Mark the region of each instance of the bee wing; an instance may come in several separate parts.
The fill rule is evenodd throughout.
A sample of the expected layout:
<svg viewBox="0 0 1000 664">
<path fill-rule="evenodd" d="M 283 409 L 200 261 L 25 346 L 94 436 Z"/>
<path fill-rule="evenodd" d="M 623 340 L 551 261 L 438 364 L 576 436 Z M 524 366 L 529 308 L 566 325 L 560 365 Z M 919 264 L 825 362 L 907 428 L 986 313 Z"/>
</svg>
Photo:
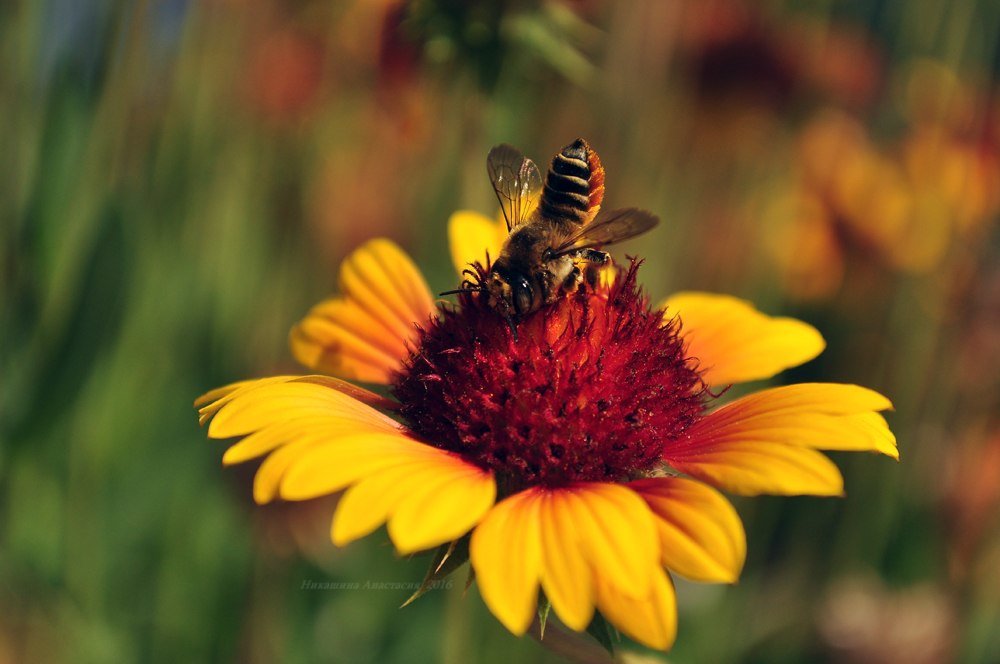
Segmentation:
<svg viewBox="0 0 1000 664">
<path fill-rule="evenodd" d="M 514 147 L 506 144 L 502 144 L 492 148 L 487 157 L 487 169 L 493 188 L 498 199 L 509 231 L 524 221 L 537 207 L 542 188 L 542 180 L 537 166 Z"/>
<path fill-rule="evenodd" d="M 626 208 L 601 214 L 592 222 L 576 230 L 559 245 L 551 249 L 551 255 L 558 257 L 581 249 L 592 248 L 617 243 L 641 234 L 655 227 L 659 222 L 658 217 L 650 212 L 634 208 Z"/>
</svg>

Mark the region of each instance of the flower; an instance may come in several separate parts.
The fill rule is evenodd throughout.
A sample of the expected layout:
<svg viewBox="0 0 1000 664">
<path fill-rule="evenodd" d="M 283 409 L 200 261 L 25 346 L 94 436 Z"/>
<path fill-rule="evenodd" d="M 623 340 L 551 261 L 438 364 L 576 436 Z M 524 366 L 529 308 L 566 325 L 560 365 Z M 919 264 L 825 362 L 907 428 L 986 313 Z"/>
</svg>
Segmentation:
<svg viewBox="0 0 1000 664">
<path fill-rule="evenodd" d="M 594 287 L 565 298 L 517 322 L 517 334 L 476 292 L 461 293 L 456 304 L 435 304 L 420 272 L 396 244 L 377 238 L 347 257 L 340 271 L 340 295 L 317 305 L 291 332 L 292 352 L 307 366 L 331 375 L 281 376 L 237 383 L 206 394 L 196 402 L 211 438 L 240 438 L 223 455 L 225 465 L 266 456 L 255 475 L 255 501 L 304 500 L 345 490 L 332 521 L 332 542 L 342 546 L 387 524 L 388 535 L 401 555 L 439 547 L 438 565 L 464 542 L 485 604 L 511 632 L 523 635 L 536 615 L 540 588 L 557 616 L 573 630 L 585 630 L 598 612 L 618 629 L 647 646 L 666 650 L 675 638 L 676 612 L 671 573 L 706 582 L 735 582 L 747 551 L 744 532 L 736 511 L 717 489 L 739 494 L 841 495 L 841 473 L 819 449 L 876 451 L 898 459 L 894 437 L 880 413 L 892 404 L 875 391 L 846 384 L 803 384 L 769 388 L 716 407 L 728 384 L 767 378 L 817 356 L 825 345 L 820 333 L 802 321 L 765 315 L 739 299 L 702 293 L 680 293 L 654 309 L 637 284 L 638 260 Z M 503 238 L 492 220 L 468 212 L 452 218 L 453 252 L 458 265 L 496 253 Z M 388 385 L 394 398 L 379 396 L 346 380 Z"/>
<path fill-rule="evenodd" d="M 1000 153 L 982 136 L 969 137 L 944 122 L 913 124 L 898 142 L 886 146 L 875 140 L 858 119 L 840 111 L 828 110 L 816 114 L 799 135 L 796 180 L 766 203 L 761 216 L 774 222 L 768 249 L 785 277 L 789 294 L 806 300 L 831 296 L 841 285 L 847 262 L 858 258 L 865 264 L 911 274 L 925 274 L 960 256 L 951 248 L 980 244 L 1000 208 Z M 943 87 L 934 98 L 950 99 Z"/>
</svg>

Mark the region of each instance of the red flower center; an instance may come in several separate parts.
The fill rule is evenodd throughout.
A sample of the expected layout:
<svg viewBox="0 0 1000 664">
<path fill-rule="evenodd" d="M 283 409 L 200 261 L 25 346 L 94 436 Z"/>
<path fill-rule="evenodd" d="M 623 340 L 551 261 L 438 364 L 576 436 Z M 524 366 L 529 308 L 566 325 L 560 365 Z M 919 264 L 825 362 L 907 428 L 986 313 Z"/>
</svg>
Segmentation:
<svg viewBox="0 0 1000 664">
<path fill-rule="evenodd" d="M 617 481 L 641 474 L 658 465 L 663 447 L 679 437 L 701 416 L 707 391 L 695 366 L 685 357 L 678 321 L 664 322 L 661 311 L 652 310 L 636 282 L 636 262 L 609 287 L 603 286 L 564 298 L 518 322 L 516 339 L 508 324 L 478 293 L 463 293 L 456 308 L 444 308 L 440 317 L 421 331 L 418 348 L 394 380 L 393 392 L 410 427 L 424 439 L 497 473 L 502 487 L 519 488 L 538 484 L 556 486 L 575 481 Z"/>
</svg>

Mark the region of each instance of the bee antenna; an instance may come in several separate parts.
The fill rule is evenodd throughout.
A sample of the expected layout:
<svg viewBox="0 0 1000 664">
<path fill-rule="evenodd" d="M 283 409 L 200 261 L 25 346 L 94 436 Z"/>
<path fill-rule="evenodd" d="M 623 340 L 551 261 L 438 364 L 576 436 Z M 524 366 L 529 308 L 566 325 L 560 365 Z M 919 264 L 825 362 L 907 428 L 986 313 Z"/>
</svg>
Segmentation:
<svg viewBox="0 0 1000 664">
<path fill-rule="evenodd" d="M 480 287 L 469 286 L 456 289 L 444 291 L 439 293 L 438 295 L 441 296 L 456 294 L 462 293 L 470 291 L 479 291 L 484 290 Z"/>
</svg>

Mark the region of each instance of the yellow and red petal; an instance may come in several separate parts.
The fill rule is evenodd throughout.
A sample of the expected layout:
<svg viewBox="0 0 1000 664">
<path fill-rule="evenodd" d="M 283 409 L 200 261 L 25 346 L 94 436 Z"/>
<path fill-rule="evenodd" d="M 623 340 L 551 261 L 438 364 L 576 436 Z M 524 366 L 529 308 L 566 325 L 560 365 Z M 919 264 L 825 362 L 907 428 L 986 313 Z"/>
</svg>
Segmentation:
<svg viewBox="0 0 1000 664">
<path fill-rule="evenodd" d="M 241 381 L 212 390 L 195 399 L 194 406 L 199 411 L 199 424 L 203 425 L 210 419 L 224 406 L 239 396 L 263 386 L 294 382 L 316 384 L 344 394 L 368 406 L 385 410 L 397 410 L 399 406 L 397 402 L 355 385 L 329 376 L 317 375 L 292 376 L 288 375 Z"/>
<path fill-rule="evenodd" d="M 333 378 L 322 376 L 283 376 L 239 383 L 210 392 L 196 404 L 215 398 L 200 409 L 203 422 L 211 419 L 208 435 L 214 438 L 244 437 L 229 448 L 222 459 L 228 465 L 242 462 L 270 453 L 256 473 L 253 496 L 258 503 L 268 502 L 276 496 L 281 478 L 288 465 L 304 450 L 315 445 L 355 437 L 360 434 L 401 433 L 402 426 L 370 405 L 393 404 L 384 398 Z"/>
<path fill-rule="evenodd" d="M 577 630 L 585 629 L 593 615 L 596 583 L 601 582 L 613 589 L 613 594 L 642 599 L 651 598 L 660 568 L 660 551 L 653 514 L 642 498 L 625 486 L 607 483 L 579 483 L 558 489 L 529 489 L 502 501 L 485 517 L 473 533 L 470 554 L 484 600 L 501 622 L 515 634 L 522 634 L 531 622 L 536 606 L 538 585 L 542 585 L 557 615 L 570 627 Z"/>
<path fill-rule="evenodd" d="M 400 358 L 405 358 L 409 351 L 407 345 L 410 331 L 401 325 L 396 329 L 389 329 L 351 299 L 339 297 L 323 301 L 311 309 L 308 315 L 291 330 L 289 340 L 293 354 L 300 363 L 313 369 L 363 382 L 385 384 L 389 381 L 393 371 L 399 367 Z"/>
<path fill-rule="evenodd" d="M 399 434 L 367 433 L 332 441 L 320 440 L 280 449 L 265 460 L 259 472 L 269 472 L 269 481 L 278 483 L 280 496 L 287 500 L 306 500 L 348 489 L 337 508 L 331 528 L 334 543 L 341 546 L 366 535 L 387 521 L 389 535 L 399 553 L 409 554 L 451 541 L 467 533 L 494 504 L 496 488 L 492 473 L 468 463 L 454 455 Z M 266 468 L 270 461 L 282 457 L 275 471 Z"/>
<path fill-rule="evenodd" d="M 537 604 L 537 592 L 542 561 L 539 516 L 542 494 L 537 490 L 526 490 L 505 499 L 492 508 L 473 532 L 470 544 L 470 557 L 482 598 L 492 612 L 506 628 L 516 635 L 522 635 L 532 622 Z"/>
<path fill-rule="evenodd" d="M 224 397 L 225 403 L 215 410 L 208 428 L 208 437 L 220 439 L 247 435 L 272 426 L 286 426 L 292 422 L 300 420 L 314 420 L 338 422 L 345 418 L 356 422 L 359 427 L 366 426 L 385 431 L 397 431 L 401 425 L 387 416 L 356 398 L 329 385 L 310 381 L 310 377 L 286 378 L 280 382 L 269 379 L 263 379 L 254 385 L 246 386 Z"/>
<path fill-rule="evenodd" d="M 369 510 L 380 511 L 385 510 L 389 535 L 399 552 L 405 554 L 424 550 L 459 538 L 471 530 L 494 504 L 496 496 L 496 486 L 492 474 L 464 461 L 457 456 L 436 451 L 412 465 L 400 460 L 398 464 L 403 470 L 404 475 L 389 473 L 368 476 L 350 491 L 364 487 L 369 496 L 382 492 L 381 498 L 366 503 L 361 496 L 356 499 L 353 512 L 343 513 L 350 504 L 339 507 L 334 525 L 334 535 L 338 526 L 348 530 L 352 518 L 367 518 L 365 512 Z M 342 535 L 333 539 L 339 545 L 356 538 Z M 404 491 L 392 488 L 393 482 L 398 482 L 405 487 Z"/>
<path fill-rule="evenodd" d="M 387 383 L 408 356 L 412 345 L 417 336 L 417 326 L 425 324 L 435 311 L 433 298 L 423 277 L 412 261 L 397 245 L 386 239 L 377 239 L 368 242 L 351 253 L 343 262 L 340 272 L 341 295 L 321 302 L 291 331 L 290 340 L 293 353 L 299 361 L 309 367 L 349 379 L 375 383 Z"/>
<path fill-rule="evenodd" d="M 369 533 L 383 523 L 388 522 L 388 533 L 398 552 L 405 554 L 421 551 L 458 538 L 467 533 L 495 502 L 496 488 L 492 474 L 466 462 L 454 455 L 410 440 L 398 441 L 388 460 L 382 456 L 387 450 L 362 454 L 360 459 L 354 454 L 339 455 L 336 446 L 311 455 L 290 469 L 282 485 L 282 496 L 290 498 L 310 494 L 307 475 L 317 478 L 314 466 L 347 464 L 368 467 L 368 471 L 354 476 L 354 484 L 344 495 L 337 509 L 331 531 L 333 542 L 340 547 Z"/>
<path fill-rule="evenodd" d="M 669 649 L 675 640 L 677 627 L 676 599 L 672 582 L 664 570 L 657 568 L 652 573 L 651 591 L 646 598 L 638 598 L 632 597 L 606 580 L 599 577 L 596 586 L 597 604 L 603 616 L 622 632 L 644 645 L 661 650 Z"/>
<path fill-rule="evenodd" d="M 241 383 L 208 393 L 202 400 L 204 418 L 210 418 L 209 435 L 215 438 L 243 437 L 225 453 L 224 462 L 230 465 L 267 454 L 254 477 L 254 500 L 264 504 L 279 496 L 289 500 L 304 500 L 351 488 L 340 504 L 331 530 L 336 544 L 344 544 L 368 533 L 388 521 L 390 537 L 401 553 L 411 553 L 450 541 L 467 533 L 494 503 L 496 488 L 492 473 L 464 461 L 457 456 L 412 439 L 400 424 L 355 397 L 360 397 L 375 405 L 390 401 L 332 378 L 321 376 L 290 377 L 286 376 Z"/>
<path fill-rule="evenodd" d="M 666 318 L 680 317 L 681 323 L 681 334 L 687 346 L 687 355 L 697 361 L 706 382 L 714 387 L 772 377 L 783 370 L 803 363 L 819 355 L 826 345 L 818 330 L 803 322 L 790 318 L 769 316 L 757 310 L 748 302 L 730 296 L 693 292 L 682 292 L 669 297 L 663 304 Z"/>
<path fill-rule="evenodd" d="M 202 395 L 195 400 L 193 405 L 199 411 L 199 424 L 203 426 L 220 409 L 239 394 L 265 384 L 287 382 L 301 377 L 295 376 L 278 376 L 259 379 L 253 379 L 235 382 L 212 390 Z"/>
<path fill-rule="evenodd" d="M 724 450 L 708 451 L 694 455 L 676 463 L 675 467 L 684 472 L 732 493 L 743 495 L 798 495 L 843 496 L 843 479 L 838 468 L 825 456 L 815 450 L 787 445 L 768 443 L 741 443 L 727 446 Z"/>
<path fill-rule="evenodd" d="M 540 525 L 542 552 L 541 583 L 546 595 L 560 619 L 569 627 L 577 631 L 585 630 L 594 615 L 594 587 L 591 568 L 583 552 L 574 504 L 570 496 L 560 491 L 549 491 L 544 494 L 542 508 L 540 512 Z"/>
<path fill-rule="evenodd" d="M 658 566 L 660 553 L 654 518 L 647 505 L 637 494 L 622 485 L 595 482 L 577 484 L 565 489 L 566 504 L 574 517 L 583 554 L 593 569 L 624 593 L 637 597 L 645 597 L 649 594 L 654 569 Z"/>
<path fill-rule="evenodd" d="M 728 500 L 715 490 L 697 481 L 676 477 L 660 477 L 634 481 L 626 485 L 646 501 L 656 518 L 657 529 L 660 540 L 661 562 L 667 568 L 695 581 L 733 583 L 738 579 L 746 557 L 746 537 L 740 518 Z"/>
<path fill-rule="evenodd" d="M 729 491 L 745 495 L 768 494 L 795 495 L 840 495 L 843 491 L 843 482 L 838 468 L 817 449 L 878 452 L 898 459 L 895 438 L 877 411 L 891 408 L 891 402 L 875 391 L 853 385 L 810 383 L 768 389 L 737 400 L 708 415 L 691 427 L 683 439 L 670 443 L 664 451 L 664 459 L 677 470 Z"/>
<path fill-rule="evenodd" d="M 448 235 L 451 254 L 456 270 L 460 273 L 475 261 L 485 264 L 487 253 L 493 261 L 497 258 L 508 233 L 505 222 L 501 219 L 492 219 L 474 211 L 462 210 L 452 214 L 448 222 Z"/>
</svg>

